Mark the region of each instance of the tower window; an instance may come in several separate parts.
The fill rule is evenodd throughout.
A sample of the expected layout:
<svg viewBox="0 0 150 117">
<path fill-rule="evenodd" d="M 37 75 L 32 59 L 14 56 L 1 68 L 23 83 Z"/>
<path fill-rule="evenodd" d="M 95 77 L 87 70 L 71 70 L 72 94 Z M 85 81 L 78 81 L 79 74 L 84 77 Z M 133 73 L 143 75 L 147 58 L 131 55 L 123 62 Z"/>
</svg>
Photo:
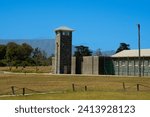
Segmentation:
<svg viewBox="0 0 150 117">
<path fill-rule="evenodd" d="M 67 36 L 71 35 L 70 34 L 70 32 L 64 32 L 66 31 L 62 32 L 62 35 Z"/>
</svg>

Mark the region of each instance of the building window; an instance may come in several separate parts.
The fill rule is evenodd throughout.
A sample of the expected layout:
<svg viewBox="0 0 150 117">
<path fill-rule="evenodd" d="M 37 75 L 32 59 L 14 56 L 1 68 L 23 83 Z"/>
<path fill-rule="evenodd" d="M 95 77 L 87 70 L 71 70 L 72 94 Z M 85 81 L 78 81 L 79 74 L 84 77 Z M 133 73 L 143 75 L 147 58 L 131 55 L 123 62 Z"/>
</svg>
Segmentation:
<svg viewBox="0 0 150 117">
<path fill-rule="evenodd" d="M 129 60 L 129 66 L 132 66 L 132 62 L 133 61 Z"/>
<path fill-rule="evenodd" d="M 139 61 L 137 59 L 135 62 L 135 66 L 139 66 Z"/>
<path fill-rule="evenodd" d="M 145 60 L 144 62 L 144 66 L 148 66 L 148 60 Z"/>
<path fill-rule="evenodd" d="M 115 61 L 115 65 L 118 66 L 118 61 Z"/>
<path fill-rule="evenodd" d="M 123 66 L 125 66 L 125 61 L 123 59 L 121 62 L 122 67 Z"/>
<path fill-rule="evenodd" d="M 145 60 L 141 61 L 141 66 L 145 66 L 145 61 L 143 61 Z"/>
</svg>

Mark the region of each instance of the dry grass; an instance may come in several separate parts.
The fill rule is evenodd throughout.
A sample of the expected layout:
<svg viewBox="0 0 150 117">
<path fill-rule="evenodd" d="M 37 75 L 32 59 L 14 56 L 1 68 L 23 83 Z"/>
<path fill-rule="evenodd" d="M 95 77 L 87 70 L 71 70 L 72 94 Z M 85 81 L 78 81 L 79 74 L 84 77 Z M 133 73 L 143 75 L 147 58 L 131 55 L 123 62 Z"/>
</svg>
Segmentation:
<svg viewBox="0 0 150 117">
<path fill-rule="evenodd" d="M 6 97 L 0 98 L 1 99 L 150 99 L 150 87 L 149 89 L 150 83 L 150 78 L 145 78 L 127 77 L 97 76 L 93 76 L 73 75 L 54 75 L 34 74 L 5 74 L 1 74 L 0 77 L 0 94 L 2 95 L 8 92 L 7 94 L 12 94 L 11 87 L 11 86 L 15 86 L 21 88 L 20 92 L 22 93 L 22 88 L 26 88 L 34 90 L 32 91 L 26 90 L 26 93 L 37 93 L 35 91 L 42 92 L 46 92 L 46 93 L 50 92 L 54 92 L 54 94 L 37 95 L 37 94 L 30 96 L 22 96 Z M 140 90 L 138 93 L 136 85 L 138 84 L 142 84 L 146 86 L 140 86 Z M 122 85 L 124 81 L 126 86 L 126 91 L 123 90 L 123 86 Z M 75 84 L 75 92 L 72 91 L 72 84 Z M 85 89 L 85 85 L 86 86 L 88 87 L 88 91 L 86 93 Z M 20 93 L 16 91 L 15 93 Z M 149 87 L 144 87 L 147 86 Z M 18 89 L 17 87 L 16 90 Z"/>
<path fill-rule="evenodd" d="M 10 71 L 10 67 L 0 67 L 0 71 L 6 71 L 13 72 L 17 72 L 22 73 L 20 72 L 25 73 L 25 72 L 28 73 L 37 73 L 35 72 L 40 73 L 51 73 L 52 71 L 52 66 L 37 66 L 39 67 L 33 66 L 27 66 L 24 68 L 20 66 L 19 67 L 15 68 L 17 67 L 12 67 Z"/>
</svg>

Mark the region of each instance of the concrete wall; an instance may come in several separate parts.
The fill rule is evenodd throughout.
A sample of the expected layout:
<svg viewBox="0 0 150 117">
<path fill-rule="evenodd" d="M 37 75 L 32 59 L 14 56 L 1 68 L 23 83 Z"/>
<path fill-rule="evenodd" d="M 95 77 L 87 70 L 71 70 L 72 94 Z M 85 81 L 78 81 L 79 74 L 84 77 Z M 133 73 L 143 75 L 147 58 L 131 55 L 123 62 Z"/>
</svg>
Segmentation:
<svg viewBox="0 0 150 117">
<path fill-rule="evenodd" d="M 99 66 L 100 68 L 99 63 L 99 56 L 85 56 L 84 58 L 83 56 L 82 69 L 82 74 L 93 74 L 98 75 L 99 73 Z"/>
<path fill-rule="evenodd" d="M 72 57 L 71 70 L 71 74 L 76 74 L 76 57 Z"/>
<path fill-rule="evenodd" d="M 55 63 L 55 57 L 52 57 L 52 73 L 55 74 L 56 74 L 56 71 L 55 66 L 56 68 Z"/>
<path fill-rule="evenodd" d="M 97 56 L 85 56 L 84 58 L 83 56 L 83 61 L 81 62 L 81 66 L 79 65 L 81 68 L 75 68 L 77 67 L 76 63 L 77 65 L 76 59 L 77 61 L 76 57 L 72 57 L 71 70 L 71 74 L 76 74 L 76 69 L 81 69 L 81 74 L 93 74 L 98 75 L 99 73 L 99 66 L 100 68 L 99 63 L 99 57 Z M 53 57 L 52 60 L 52 69 L 54 74 L 56 70 L 55 69 L 56 65 L 55 64 L 55 57 Z"/>
<path fill-rule="evenodd" d="M 100 65 L 99 62 L 99 56 L 93 56 L 93 74 L 98 75 L 99 73 L 99 69 Z"/>
<path fill-rule="evenodd" d="M 85 56 L 84 58 L 83 56 L 83 61 L 81 67 L 82 65 L 82 74 L 93 74 L 93 67 L 92 69 L 93 65 L 93 57 L 91 56 Z"/>
</svg>

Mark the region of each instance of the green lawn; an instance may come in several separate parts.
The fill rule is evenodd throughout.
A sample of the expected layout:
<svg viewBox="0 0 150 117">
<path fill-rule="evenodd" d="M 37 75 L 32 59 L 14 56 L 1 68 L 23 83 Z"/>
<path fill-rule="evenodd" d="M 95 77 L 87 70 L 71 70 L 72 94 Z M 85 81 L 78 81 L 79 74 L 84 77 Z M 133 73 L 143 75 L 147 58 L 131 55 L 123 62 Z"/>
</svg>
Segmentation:
<svg viewBox="0 0 150 117">
<path fill-rule="evenodd" d="M 72 75 L 62 75 L 30 74 L 0 74 L 0 99 L 3 100 L 8 99 L 12 100 L 16 99 L 25 100 L 32 100 L 30 99 L 41 100 L 56 100 L 54 99 L 63 100 L 69 99 L 70 100 L 84 99 L 91 100 L 91 99 L 96 100 L 115 99 L 124 100 L 129 99 L 133 100 L 142 99 L 150 99 L 150 78 L 146 77 L 146 78 L 130 77 L 126 77 L 104 76 L 94 76 Z M 12 95 L 12 86 L 14 86 L 14 91 L 15 95 Z M 140 91 L 137 91 L 137 84 L 141 84 L 139 86 Z M 123 87 L 123 83 L 124 81 L 126 90 L 124 91 Z M 25 88 L 25 95 L 21 94 L 23 93 L 23 88 Z M 75 91 L 73 91 L 72 83 L 73 85 L 74 83 Z M 87 87 L 87 91 L 85 91 L 85 86 Z"/>
</svg>

